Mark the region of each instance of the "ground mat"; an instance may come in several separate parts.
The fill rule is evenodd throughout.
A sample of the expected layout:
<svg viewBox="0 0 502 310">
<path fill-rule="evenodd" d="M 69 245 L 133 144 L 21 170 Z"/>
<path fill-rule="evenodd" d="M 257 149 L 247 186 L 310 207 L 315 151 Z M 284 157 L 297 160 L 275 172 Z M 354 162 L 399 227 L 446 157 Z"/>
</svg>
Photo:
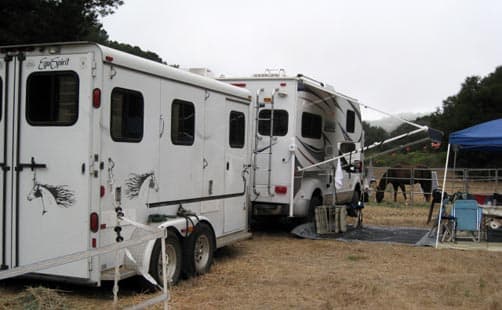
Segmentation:
<svg viewBox="0 0 502 310">
<path fill-rule="evenodd" d="M 425 236 L 430 231 L 427 229 L 420 228 L 398 227 L 366 226 L 359 228 L 355 228 L 348 226 L 347 232 L 341 233 L 337 233 L 322 235 L 318 235 L 315 231 L 313 223 L 307 223 L 296 227 L 290 233 L 302 238 L 313 239 L 334 239 L 348 241 L 388 242 L 393 243 L 415 244 Z"/>
</svg>

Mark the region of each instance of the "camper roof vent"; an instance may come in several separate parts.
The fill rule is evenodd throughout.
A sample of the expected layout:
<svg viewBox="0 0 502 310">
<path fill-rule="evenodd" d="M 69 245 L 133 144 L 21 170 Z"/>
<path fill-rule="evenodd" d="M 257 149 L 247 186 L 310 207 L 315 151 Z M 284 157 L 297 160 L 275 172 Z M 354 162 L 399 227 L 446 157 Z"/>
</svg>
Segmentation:
<svg viewBox="0 0 502 310">
<path fill-rule="evenodd" d="M 206 77 L 215 78 L 215 75 L 210 69 L 206 68 L 188 68 L 188 72 L 200 75 Z"/>
<path fill-rule="evenodd" d="M 263 73 L 258 73 L 253 75 L 253 77 L 259 77 L 257 78 L 264 77 L 286 77 L 286 74 L 285 69 L 265 69 L 265 72 Z"/>
</svg>

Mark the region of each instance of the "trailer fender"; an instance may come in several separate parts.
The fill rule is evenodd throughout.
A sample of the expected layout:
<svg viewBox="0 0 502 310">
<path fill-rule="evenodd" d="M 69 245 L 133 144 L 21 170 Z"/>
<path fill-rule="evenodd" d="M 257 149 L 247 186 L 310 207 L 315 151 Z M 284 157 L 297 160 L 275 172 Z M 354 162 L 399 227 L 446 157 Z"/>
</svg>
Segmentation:
<svg viewBox="0 0 502 310">
<path fill-rule="evenodd" d="M 176 234 L 182 243 L 182 249 L 184 240 L 189 236 L 191 230 L 190 226 L 194 227 L 200 222 L 205 222 L 214 230 L 214 229 L 210 223 L 209 219 L 203 216 L 190 216 L 186 218 L 182 217 L 167 220 L 167 221 L 160 223 L 157 227 L 162 229 L 166 229 L 168 234 Z M 141 267 L 145 270 L 149 270 L 149 266 L 153 249 L 156 241 L 156 239 L 148 241 L 145 247 L 143 254 L 143 258 L 141 262 Z"/>
</svg>

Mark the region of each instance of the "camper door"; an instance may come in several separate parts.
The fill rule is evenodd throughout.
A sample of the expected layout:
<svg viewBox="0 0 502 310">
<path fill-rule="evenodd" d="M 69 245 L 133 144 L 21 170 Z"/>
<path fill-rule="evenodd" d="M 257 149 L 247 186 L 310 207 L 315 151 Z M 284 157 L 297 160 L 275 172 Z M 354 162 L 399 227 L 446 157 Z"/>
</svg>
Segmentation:
<svg viewBox="0 0 502 310">
<path fill-rule="evenodd" d="M 2 110 L 1 137 L 3 144 L 2 213 L 2 247 L 3 263 L 10 267 L 21 266 L 88 249 L 89 245 L 89 203 L 90 123 L 92 115 L 91 98 L 92 91 L 91 78 L 92 54 L 76 54 L 68 55 L 58 54 L 31 56 L 19 53 L 3 64 L 2 77 L 4 105 Z M 43 271 L 45 273 L 83 278 L 88 278 L 88 261 L 84 260 Z"/>
<path fill-rule="evenodd" d="M 350 142 L 345 142 L 341 143 L 338 143 L 339 154 L 345 154 L 340 159 L 341 168 L 343 176 L 341 181 L 341 187 L 336 190 L 336 197 L 337 203 L 343 203 L 351 201 L 355 184 L 360 176 L 359 172 L 354 164 L 360 157 L 356 152 L 356 143 Z"/>
<path fill-rule="evenodd" d="M 224 232 L 232 232 L 246 229 L 247 225 L 247 210 L 245 194 L 249 179 L 249 175 L 246 170 L 249 163 L 249 149 L 250 143 L 247 139 L 247 131 L 249 119 L 249 107 L 247 103 L 239 102 L 233 102 L 227 99 L 227 110 L 226 114 L 229 125 L 225 143 L 225 193 L 236 196 L 224 201 L 224 207 L 225 211 L 224 218 Z"/>
</svg>

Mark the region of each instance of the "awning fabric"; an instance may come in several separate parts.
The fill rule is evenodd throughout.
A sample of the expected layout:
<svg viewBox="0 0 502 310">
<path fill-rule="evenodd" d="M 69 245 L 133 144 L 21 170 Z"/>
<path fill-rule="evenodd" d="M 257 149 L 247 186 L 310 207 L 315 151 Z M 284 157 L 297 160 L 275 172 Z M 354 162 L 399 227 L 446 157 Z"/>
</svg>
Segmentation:
<svg viewBox="0 0 502 310">
<path fill-rule="evenodd" d="M 458 131 L 451 133 L 449 137 L 449 144 L 456 145 L 461 149 L 467 149 L 487 151 L 502 151 L 502 119 L 497 119 L 483 123 Z"/>
</svg>

